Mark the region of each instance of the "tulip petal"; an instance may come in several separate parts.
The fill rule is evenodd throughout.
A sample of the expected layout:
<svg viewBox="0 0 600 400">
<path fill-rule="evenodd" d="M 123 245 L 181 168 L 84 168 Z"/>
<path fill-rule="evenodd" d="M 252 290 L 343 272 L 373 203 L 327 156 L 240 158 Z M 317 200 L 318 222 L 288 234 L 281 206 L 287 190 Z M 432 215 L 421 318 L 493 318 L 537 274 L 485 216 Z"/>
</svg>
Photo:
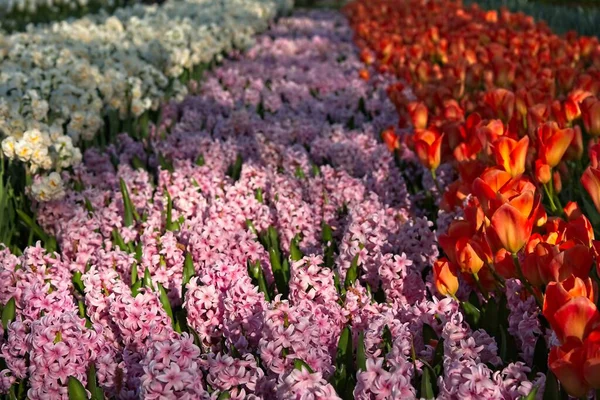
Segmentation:
<svg viewBox="0 0 600 400">
<path fill-rule="evenodd" d="M 509 204 L 504 204 L 495 211 L 491 219 L 491 226 L 497 235 L 504 248 L 515 255 L 525 244 L 531 234 L 532 228 L 532 222 L 525 217 L 518 209 Z"/>
<path fill-rule="evenodd" d="M 593 323 L 598 320 L 599 316 L 596 306 L 587 297 L 579 296 L 570 300 L 556 311 L 554 315 L 554 325 L 552 326 L 557 336 L 562 343 L 569 339 L 576 339 L 582 341 L 591 328 Z"/>
</svg>

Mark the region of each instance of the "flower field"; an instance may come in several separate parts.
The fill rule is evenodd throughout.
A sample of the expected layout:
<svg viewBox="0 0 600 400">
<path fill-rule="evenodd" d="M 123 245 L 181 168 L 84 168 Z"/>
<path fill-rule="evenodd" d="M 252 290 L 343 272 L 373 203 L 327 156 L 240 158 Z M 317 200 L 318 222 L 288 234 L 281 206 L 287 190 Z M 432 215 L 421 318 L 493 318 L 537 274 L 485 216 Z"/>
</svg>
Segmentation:
<svg viewBox="0 0 600 400">
<path fill-rule="evenodd" d="M 0 180 L 0 398 L 5 399 L 538 399 L 595 398 L 600 385 L 600 314 L 597 308 L 600 215 L 600 44 L 596 36 L 558 35 L 526 15 L 486 9 L 449 0 L 355 0 L 341 10 L 294 10 L 288 0 L 170 0 L 160 5 L 136 5 L 30 28 L 0 37 L 0 125 L 2 145 Z"/>
</svg>

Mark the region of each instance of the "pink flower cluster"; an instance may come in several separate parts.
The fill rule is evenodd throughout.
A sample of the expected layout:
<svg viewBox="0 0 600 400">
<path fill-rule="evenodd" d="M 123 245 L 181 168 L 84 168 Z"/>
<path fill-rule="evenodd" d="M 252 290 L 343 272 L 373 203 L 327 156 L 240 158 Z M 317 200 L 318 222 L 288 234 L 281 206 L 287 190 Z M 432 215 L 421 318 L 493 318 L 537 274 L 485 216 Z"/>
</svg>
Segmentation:
<svg viewBox="0 0 600 400">
<path fill-rule="evenodd" d="M 339 399 L 331 381 L 336 372 L 337 345 L 344 326 L 351 327 L 354 349 L 361 331 L 365 339 L 366 369 L 356 372 L 355 399 L 416 398 L 418 390 L 412 380 L 423 373 L 424 363 L 412 359 L 413 353 L 431 361 L 435 348 L 421 337 L 426 323 L 444 340 L 440 399 L 517 398 L 532 388 L 527 364 L 517 363 L 501 369 L 496 341 L 482 331 L 471 331 L 455 300 L 437 300 L 423 272 L 438 256 L 434 227 L 415 206 L 420 195 L 410 196 L 396 162 L 378 138 L 381 131 L 395 124 L 397 112 L 385 93 L 389 78 L 360 79 L 361 64 L 351 41 L 352 32 L 341 15 L 330 12 L 311 12 L 280 19 L 246 54 L 238 54 L 210 73 L 185 102 L 164 107 L 161 125 L 153 127 L 149 140 L 137 142 L 126 136 L 104 150 L 88 149 L 82 165 L 63 176 L 72 187 L 62 201 L 39 204 L 38 223 L 58 240 L 61 252 L 49 255 L 39 246 L 26 249 L 20 257 L 0 249 L 0 303 L 16 300 L 16 317 L 0 338 L 2 360 L 6 366 L 0 373 L 0 393 L 28 377 L 30 398 L 66 398 L 65 378 L 72 375 L 86 385 L 88 365 L 95 364 L 99 384 L 108 396 L 120 399 L 216 399 L 226 395 L 236 399 Z M 277 292 L 273 256 L 258 239 L 271 226 L 277 231 L 281 254 L 286 258 L 296 237 L 303 256 L 290 263 L 289 296 Z M 266 283 L 276 293 L 268 299 L 248 272 L 249 265 L 258 265 Z M 510 327 L 527 359 L 531 358 L 531 343 L 516 320 Z M 125 224 L 126 203 L 119 185 L 123 180 L 137 216 L 131 225 Z M 173 313 L 186 317 L 174 322 L 165 308 L 158 287 L 164 288 Z M 193 260 L 194 277 L 183 287 L 186 256 Z M 132 275 L 141 279 L 146 273 L 151 281 L 132 293 Z M 339 293 L 354 263 L 359 277 Z M 326 249 L 335 245 L 333 268 L 325 267 Z M 177 333 L 176 324 L 185 324 L 198 336 Z M 331 227 L 333 240 L 323 244 L 323 226 Z M 509 304 L 518 312 L 530 308 L 514 299 Z M 242 161 L 238 176 L 231 171 L 239 157 Z M 72 279 L 81 273 L 82 291 Z M 148 168 L 135 168 L 139 161 Z"/>
</svg>

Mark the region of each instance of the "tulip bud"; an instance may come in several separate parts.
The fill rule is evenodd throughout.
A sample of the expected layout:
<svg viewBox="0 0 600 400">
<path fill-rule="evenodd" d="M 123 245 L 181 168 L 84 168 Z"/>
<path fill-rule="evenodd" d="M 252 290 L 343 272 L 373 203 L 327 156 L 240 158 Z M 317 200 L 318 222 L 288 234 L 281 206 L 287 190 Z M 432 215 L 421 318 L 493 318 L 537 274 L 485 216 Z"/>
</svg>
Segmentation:
<svg viewBox="0 0 600 400">
<path fill-rule="evenodd" d="M 550 166 L 544 163 L 540 160 L 536 160 L 535 165 L 535 177 L 538 182 L 542 184 L 547 184 L 551 179 L 551 170 Z"/>
<path fill-rule="evenodd" d="M 450 296 L 454 297 L 459 287 L 456 269 L 446 258 L 440 258 L 434 263 L 433 267 L 434 281 L 437 291 L 443 296 Z"/>
</svg>

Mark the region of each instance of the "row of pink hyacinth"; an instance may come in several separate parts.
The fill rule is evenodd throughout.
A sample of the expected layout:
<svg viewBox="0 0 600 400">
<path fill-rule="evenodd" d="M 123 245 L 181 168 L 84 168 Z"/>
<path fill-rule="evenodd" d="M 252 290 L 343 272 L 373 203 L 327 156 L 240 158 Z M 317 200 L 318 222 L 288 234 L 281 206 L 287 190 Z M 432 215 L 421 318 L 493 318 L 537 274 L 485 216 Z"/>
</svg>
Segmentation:
<svg viewBox="0 0 600 400">
<path fill-rule="evenodd" d="M 543 374 L 528 380 L 529 366 L 521 361 L 493 371 L 489 367 L 501 365 L 495 340 L 482 330 L 471 331 L 454 299 L 437 299 L 428 277 L 421 272 L 437 258 L 436 234 L 411 197 L 393 157 L 378 138 L 382 130 L 396 123 L 397 115 L 386 94 L 387 78 L 378 77 L 367 82 L 358 76 L 362 67 L 352 43 L 352 32 L 341 15 L 331 12 L 308 13 L 281 19 L 246 54 L 237 55 L 209 74 L 191 98 L 164 108 L 162 124 L 154 128 L 149 141 L 141 144 L 125 136 L 105 150 L 87 150 L 82 166 L 64 176 L 72 188 L 62 201 L 38 205 L 37 218 L 42 229 L 57 237 L 61 252 L 49 255 L 40 245 L 26 249 L 20 257 L 0 249 L 0 304 L 16 300 L 16 318 L 0 336 L 1 352 L 0 393 L 27 379 L 29 399 L 67 399 L 67 378 L 72 375 L 86 386 L 89 365 L 96 366 L 98 383 L 108 397 L 123 399 L 216 399 L 226 393 L 234 399 L 339 399 L 330 381 L 335 372 L 336 349 L 343 328 L 350 325 L 354 342 L 363 331 L 367 359 L 366 370 L 356 373 L 355 399 L 411 399 L 417 395 L 411 379 L 422 372 L 422 363 L 411 359 L 412 347 L 420 358 L 432 359 L 434 347 L 422 339 L 423 323 L 429 324 L 444 341 L 443 375 L 439 377 L 440 399 L 514 399 L 528 394 L 534 385 L 543 386 Z M 300 234 L 303 258 L 290 264 L 289 295 L 268 301 L 249 276 L 247 265 L 259 261 L 268 285 L 274 282 L 269 254 L 248 226 L 248 219 L 259 232 L 271 226 L 278 232 L 283 252 L 287 256 L 292 240 Z M 518 282 L 508 282 L 511 330 L 525 361 L 532 358 L 534 344 L 527 338 L 538 330 L 535 304 L 521 301 Z M 140 277 L 148 269 L 153 285 L 166 288 L 172 309 L 184 308 L 187 322 L 199 338 L 175 332 L 157 291 L 142 288 L 132 295 L 132 267 Z M 338 247 L 333 270 L 324 266 L 323 222 L 331 226 Z M 355 257 L 363 276 L 341 297 L 334 283 L 335 271 L 343 281 Z M 119 181 L 125 181 L 133 206 L 144 219 L 124 227 L 124 203 Z M 182 300 L 182 282 L 186 253 L 192 256 L 195 271 Z M 167 190 L 173 204 L 172 221 L 178 221 L 178 229 L 166 230 Z M 226 172 L 240 154 L 243 161 L 239 179 L 233 180 Z M 116 244 L 114 232 L 142 253 L 124 251 Z M 386 302 L 373 301 L 366 285 L 384 293 Z M 384 330 L 391 331 L 391 350 L 382 353 Z M 75 272 L 82 273 L 83 294 L 72 283 Z M 155 173 L 131 165 L 142 159 Z M 294 368 L 298 358 L 311 368 Z M 84 305 L 87 318 L 82 318 L 78 304 Z M 173 168 L 161 168 L 165 159 Z"/>
</svg>

